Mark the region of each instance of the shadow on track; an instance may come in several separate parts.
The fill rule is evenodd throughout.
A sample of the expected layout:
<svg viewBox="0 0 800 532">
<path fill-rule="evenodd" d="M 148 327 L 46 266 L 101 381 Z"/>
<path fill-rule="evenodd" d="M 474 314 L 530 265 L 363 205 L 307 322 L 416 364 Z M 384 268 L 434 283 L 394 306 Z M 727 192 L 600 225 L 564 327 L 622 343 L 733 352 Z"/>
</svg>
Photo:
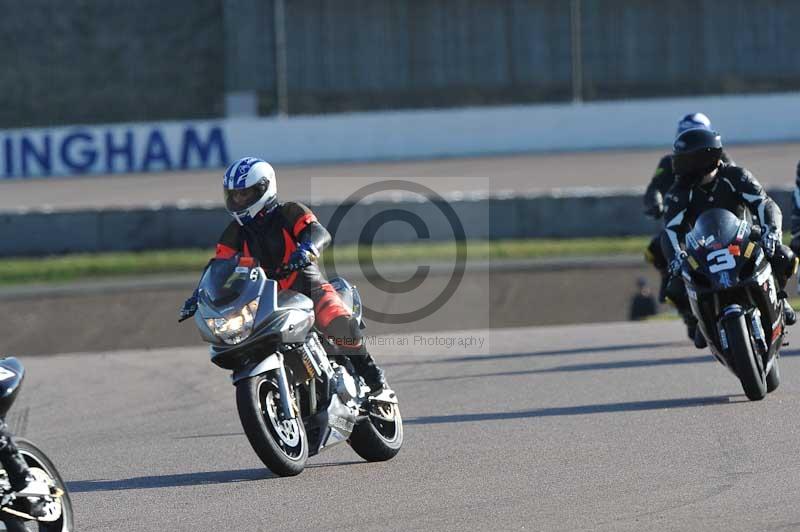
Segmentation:
<svg viewBox="0 0 800 532">
<path fill-rule="evenodd" d="M 391 381 L 396 383 L 429 382 L 470 379 L 475 378 L 513 376 L 525 375 L 590 371 L 673 365 L 678 365 L 715 362 L 714 358 L 711 354 L 679 358 L 643 359 L 608 362 L 603 362 L 556 366 L 551 368 L 493 372 L 465 375 L 450 375 L 439 377 L 428 377 L 416 379 L 399 379 Z"/>
<path fill-rule="evenodd" d="M 112 480 L 102 479 L 67 482 L 68 491 L 76 493 L 108 491 L 180 487 L 210 484 L 222 484 L 255 481 L 273 479 L 278 477 L 265 468 L 255 468 L 224 471 L 215 471 L 168 475 L 135 477 L 127 479 Z M 367 463 L 362 461 L 350 461 L 331 463 L 307 464 L 305 469 L 331 467 Z"/>
<path fill-rule="evenodd" d="M 209 434 L 202 434 L 182 436 L 177 436 L 173 438 L 176 440 L 193 439 L 216 438 L 228 437 L 237 436 L 245 436 L 243 432 L 238 432 L 219 433 Z"/>
<path fill-rule="evenodd" d="M 642 350 L 675 346 L 686 346 L 686 342 L 670 342 L 664 342 L 633 344 L 613 345 L 591 347 L 541 351 L 535 352 L 493 354 L 469 356 L 465 356 L 397 362 L 388 362 L 381 365 L 385 367 L 411 365 L 489 361 L 537 357 L 544 356 L 575 355 L 619 351 Z"/>
<path fill-rule="evenodd" d="M 583 405 L 563 407 L 554 407 L 523 411 L 444 415 L 436 416 L 425 416 L 403 420 L 406 425 L 425 425 L 499 420 L 581 415 L 591 414 L 685 408 L 724 404 L 729 404 L 740 402 L 736 396 L 726 396 L 719 396 L 627 402 L 591 405 Z M 745 402 L 743 396 L 740 401 Z"/>
<path fill-rule="evenodd" d="M 276 477 L 266 468 L 223 471 L 214 471 L 155 476 L 146 476 L 115 480 L 99 479 L 68 482 L 67 485 L 70 492 L 118 491 L 122 490 L 179 487 L 209 484 L 221 484 L 269 479 Z"/>
<path fill-rule="evenodd" d="M 589 363 L 556 366 L 551 368 L 524 370 L 490 372 L 464 375 L 448 375 L 440 377 L 432 377 L 401 379 L 393 379 L 392 382 L 399 383 L 434 382 L 489 377 L 497 377 L 527 375 L 555 373 L 563 373 L 634 368 L 692 364 L 717 362 L 715 358 L 705 351 L 700 355 L 677 358 L 673 357 L 667 358 L 626 360 L 622 361 Z M 519 353 L 471 357 L 460 357 L 456 359 L 442 359 L 441 362 L 484 360 L 490 358 L 508 359 L 538 356 L 557 353 L 556 351 L 523 354 Z M 800 356 L 800 349 L 782 351 L 781 357 L 791 357 Z M 674 345 L 672 342 L 663 344 L 642 344 L 637 348 L 660 347 Z M 585 350 L 581 352 L 592 352 L 602 350 L 610 350 L 616 346 L 609 346 L 601 348 Z M 685 342 L 679 342 L 678 345 L 685 346 Z M 573 354 L 572 350 L 566 350 Z"/>
</svg>

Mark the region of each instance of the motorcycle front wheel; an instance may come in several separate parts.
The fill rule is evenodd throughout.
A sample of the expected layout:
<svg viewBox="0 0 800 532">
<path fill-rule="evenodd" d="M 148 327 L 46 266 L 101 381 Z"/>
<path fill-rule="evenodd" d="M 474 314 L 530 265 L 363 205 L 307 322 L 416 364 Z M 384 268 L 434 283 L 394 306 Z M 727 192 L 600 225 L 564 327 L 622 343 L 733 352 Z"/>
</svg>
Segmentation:
<svg viewBox="0 0 800 532">
<path fill-rule="evenodd" d="M 763 368 L 760 358 L 753 350 L 749 330 L 746 323 L 745 315 L 737 315 L 725 319 L 723 323 L 728 342 L 735 364 L 736 373 L 739 378 L 746 396 L 753 401 L 761 400 L 767 395 L 767 386 Z"/>
<path fill-rule="evenodd" d="M 74 531 L 72 504 L 65 484 L 51 460 L 36 446 L 31 442 L 23 438 L 15 438 L 15 442 L 21 454 L 30 468 L 31 475 L 38 480 L 42 480 L 57 492 L 50 501 L 47 501 L 44 508 L 46 515 L 38 521 L 24 520 L 20 518 L 16 518 L 3 512 L 2 520 L 9 532 L 70 532 Z"/>
<path fill-rule="evenodd" d="M 766 378 L 766 384 L 767 392 L 770 393 L 779 387 L 780 383 L 780 372 L 779 368 L 778 359 L 776 358 Z"/>
<path fill-rule="evenodd" d="M 308 440 L 302 421 L 298 416 L 291 420 L 281 420 L 279 416 L 280 408 L 278 385 L 273 373 L 260 375 L 239 381 L 236 385 L 236 401 L 240 419 L 246 435 L 255 452 L 266 466 L 274 473 L 280 476 L 293 476 L 303 472 L 308 456 Z"/>
</svg>

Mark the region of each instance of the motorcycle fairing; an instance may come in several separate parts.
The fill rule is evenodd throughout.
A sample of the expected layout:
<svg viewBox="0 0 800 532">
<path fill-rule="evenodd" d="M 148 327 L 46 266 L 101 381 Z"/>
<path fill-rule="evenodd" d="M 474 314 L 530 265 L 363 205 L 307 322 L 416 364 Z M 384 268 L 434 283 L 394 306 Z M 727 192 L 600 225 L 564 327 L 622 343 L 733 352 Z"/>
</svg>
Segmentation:
<svg viewBox="0 0 800 532">
<path fill-rule="evenodd" d="M 309 455 L 318 454 L 322 449 L 347 441 L 357 421 L 357 408 L 344 404 L 337 395 L 333 394 L 327 407 L 309 417 L 304 419 L 306 433 L 309 437 Z M 312 435 L 316 436 L 312 440 Z"/>
<path fill-rule="evenodd" d="M 278 282 L 264 278 L 259 290 L 249 294 L 248 303 L 257 297 L 259 301 L 251 335 L 238 345 L 226 345 L 219 341 L 206 324 L 205 319 L 212 316 L 216 309 L 207 312 L 205 303 L 201 305 L 195 317 L 195 321 L 204 339 L 211 344 L 210 355 L 213 363 L 226 369 L 233 369 L 247 363 L 257 363 L 270 354 L 282 343 L 303 343 L 314 324 L 313 302 L 302 294 L 290 290 L 278 291 Z"/>
<path fill-rule="evenodd" d="M 19 360 L 14 357 L 0 358 L 0 417 L 4 418 L 14 402 L 24 380 L 25 370 Z"/>
<path fill-rule="evenodd" d="M 686 238 L 688 258 L 682 274 L 693 313 L 698 319 L 698 326 L 708 341 L 712 353 L 729 369 L 733 368 L 724 340 L 720 323 L 725 313 L 738 306 L 738 312 L 746 314 L 748 327 L 753 337 L 764 336 L 764 346 L 754 346 L 762 357 L 765 367 L 780 347 L 785 333 L 782 326 L 782 304 L 778 298 L 772 269 L 760 246 L 751 240 L 751 227 L 747 222 L 722 209 L 712 209 L 702 214 Z"/>
</svg>

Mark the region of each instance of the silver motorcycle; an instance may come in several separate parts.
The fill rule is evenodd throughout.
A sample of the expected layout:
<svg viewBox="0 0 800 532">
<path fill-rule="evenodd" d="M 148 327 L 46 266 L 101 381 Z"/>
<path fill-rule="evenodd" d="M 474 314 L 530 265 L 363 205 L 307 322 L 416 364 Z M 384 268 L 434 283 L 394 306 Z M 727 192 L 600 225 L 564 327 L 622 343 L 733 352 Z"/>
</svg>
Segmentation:
<svg viewBox="0 0 800 532">
<path fill-rule="evenodd" d="M 403 425 L 396 394 L 389 389 L 371 391 L 346 357 L 338 353 L 338 348 L 315 329 L 314 303 L 303 294 L 290 290 L 279 290 L 278 281 L 291 273 L 286 267 L 266 273 L 251 257 L 236 257 L 229 259 L 214 259 L 202 276 L 198 289 L 198 307 L 195 322 L 203 339 L 210 344 L 211 361 L 218 366 L 232 371 L 232 381 L 236 388 L 237 408 L 244 431 L 257 455 L 270 470 L 280 476 L 296 475 L 303 471 L 308 457 L 336 444 L 347 441 L 356 453 L 368 461 L 384 461 L 393 458 L 400 450 L 403 440 Z M 362 327 L 360 297 L 356 288 L 343 279 L 337 278 L 330 281 Z"/>
</svg>

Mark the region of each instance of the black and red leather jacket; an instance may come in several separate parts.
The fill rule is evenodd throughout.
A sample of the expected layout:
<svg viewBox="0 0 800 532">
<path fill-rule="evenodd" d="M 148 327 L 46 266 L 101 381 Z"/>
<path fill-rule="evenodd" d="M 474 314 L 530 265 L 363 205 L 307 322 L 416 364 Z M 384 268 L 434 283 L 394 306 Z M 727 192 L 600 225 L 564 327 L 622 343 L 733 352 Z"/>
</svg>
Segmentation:
<svg viewBox="0 0 800 532">
<path fill-rule="evenodd" d="M 253 221 L 243 226 L 234 221 L 229 224 L 220 238 L 216 248 L 215 258 L 229 258 L 238 253 L 256 258 L 264 269 L 274 269 L 286 263 L 301 242 L 310 244 L 318 256 L 331 240 L 330 234 L 319 222 L 313 212 L 305 205 L 295 202 L 288 202 L 278 205 L 269 212 L 259 213 Z M 319 268 L 314 264 L 307 268 L 307 272 L 295 272 L 287 278 L 278 282 L 281 289 L 292 287 L 301 290 L 309 288 L 324 281 L 319 273 Z"/>
</svg>

